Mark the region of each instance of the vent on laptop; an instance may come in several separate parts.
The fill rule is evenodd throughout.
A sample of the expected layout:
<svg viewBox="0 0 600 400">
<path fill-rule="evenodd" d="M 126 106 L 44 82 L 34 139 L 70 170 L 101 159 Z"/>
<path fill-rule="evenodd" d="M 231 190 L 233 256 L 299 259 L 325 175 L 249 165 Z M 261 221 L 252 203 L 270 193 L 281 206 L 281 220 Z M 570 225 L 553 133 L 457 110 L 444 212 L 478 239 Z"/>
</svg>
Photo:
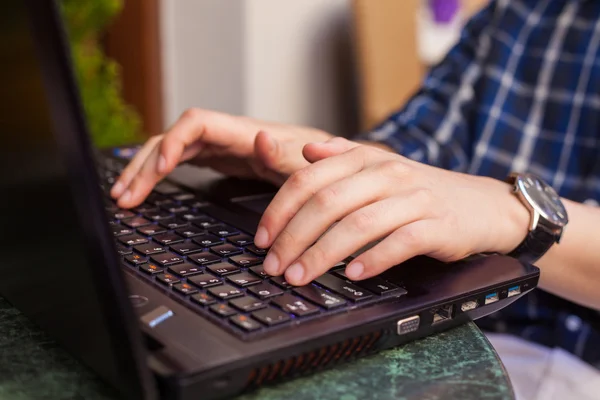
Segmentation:
<svg viewBox="0 0 600 400">
<path fill-rule="evenodd" d="M 259 367 L 254 368 L 249 374 L 246 387 L 249 389 L 257 387 L 264 384 L 309 373 L 332 366 L 336 364 L 375 352 L 385 335 L 389 332 L 383 330 L 371 333 L 349 339 L 294 356 Z"/>
</svg>

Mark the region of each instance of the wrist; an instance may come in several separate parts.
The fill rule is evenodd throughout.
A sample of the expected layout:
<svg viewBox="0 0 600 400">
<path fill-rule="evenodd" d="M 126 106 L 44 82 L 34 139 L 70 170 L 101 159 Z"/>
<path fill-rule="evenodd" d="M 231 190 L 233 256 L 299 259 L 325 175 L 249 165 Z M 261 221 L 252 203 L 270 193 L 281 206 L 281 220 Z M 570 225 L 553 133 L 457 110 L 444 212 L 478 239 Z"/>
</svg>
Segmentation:
<svg viewBox="0 0 600 400">
<path fill-rule="evenodd" d="M 495 221 L 494 226 L 497 228 L 492 236 L 493 244 L 491 242 L 490 251 L 505 254 L 509 253 L 519 246 L 527 236 L 531 217 L 529 211 L 513 192 L 513 186 L 507 183 L 499 180 L 488 178 L 483 178 L 489 180 L 490 190 L 493 194 L 491 198 L 493 210 L 495 214 Z"/>
</svg>

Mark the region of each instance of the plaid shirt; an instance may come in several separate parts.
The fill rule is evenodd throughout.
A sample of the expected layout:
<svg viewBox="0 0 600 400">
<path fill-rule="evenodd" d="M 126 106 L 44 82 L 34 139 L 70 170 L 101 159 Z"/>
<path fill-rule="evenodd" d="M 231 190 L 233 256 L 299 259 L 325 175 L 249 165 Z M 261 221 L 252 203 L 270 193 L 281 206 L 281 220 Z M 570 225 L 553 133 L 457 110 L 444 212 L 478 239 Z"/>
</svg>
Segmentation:
<svg viewBox="0 0 600 400">
<path fill-rule="evenodd" d="M 493 1 L 467 24 L 458 43 L 441 63 L 431 70 L 422 87 L 405 106 L 374 130 L 364 135 L 362 139 L 382 142 L 409 158 L 447 169 L 504 179 L 512 171 L 531 172 L 537 174 L 552 185 L 564 198 L 598 205 L 600 195 L 600 0 L 499 0 Z M 496 314 L 479 321 L 480 327 L 498 332 L 508 332 L 551 347 L 562 347 L 594 365 L 600 366 L 600 316 L 597 311 L 584 308 L 538 289 Z"/>
</svg>

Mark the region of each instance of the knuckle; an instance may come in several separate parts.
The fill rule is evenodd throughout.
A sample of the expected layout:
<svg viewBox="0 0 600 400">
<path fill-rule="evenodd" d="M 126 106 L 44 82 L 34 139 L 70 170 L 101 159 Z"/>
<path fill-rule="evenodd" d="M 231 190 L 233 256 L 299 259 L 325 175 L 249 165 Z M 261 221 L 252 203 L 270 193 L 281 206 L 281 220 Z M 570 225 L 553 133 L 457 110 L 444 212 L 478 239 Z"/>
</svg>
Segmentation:
<svg viewBox="0 0 600 400">
<path fill-rule="evenodd" d="M 406 164 L 396 160 L 388 160 L 379 164 L 379 168 L 385 175 L 390 176 L 395 178 L 404 176 L 408 175 L 410 171 L 410 167 Z"/>
<path fill-rule="evenodd" d="M 335 190 L 331 187 L 327 187 L 318 191 L 314 196 L 314 201 L 317 206 L 322 209 L 328 209 L 334 206 L 337 198 L 337 194 Z"/>
<path fill-rule="evenodd" d="M 430 210 L 433 205 L 434 205 L 435 201 L 435 195 L 432 189 L 425 187 L 420 187 L 415 191 L 414 196 L 416 204 L 420 205 L 422 210 Z"/>
<path fill-rule="evenodd" d="M 319 244 L 315 244 L 302 256 L 303 260 L 303 264 L 311 268 L 317 267 L 327 261 L 328 257 L 328 252 L 324 249 Z"/>
<path fill-rule="evenodd" d="M 277 239 L 277 245 L 272 246 L 276 248 L 285 249 L 289 249 L 294 247 L 298 242 L 298 241 L 295 236 L 286 229 L 282 230 Z"/>
<path fill-rule="evenodd" d="M 363 232 L 371 230 L 375 223 L 376 219 L 374 213 L 370 211 L 366 210 L 360 210 L 354 213 L 353 213 L 350 219 L 349 223 L 353 229 L 359 232 Z"/>
<path fill-rule="evenodd" d="M 424 245 L 424 241 L 422 235 L 420 235 L 413 229 L 407 226 L 396 232 L 395 239 L 405 247 L 413 249 L 421 249 Z"/>
<path fill-rule="evenodd" d="M 314 180 L 314 175 L 311 168 L 304 168 L 293 173 L 289 180 L 291 186 L 295 189 L 303 189 L 310 185 Z"/>
<path fill-rule="evenodd" d="M 192 120 L 200 118 L 203 114 L 204 113 L 201 109 L 195 108 L 187 108 L 182 114 L 180 119 L 192 119 Z"/>
</svg>

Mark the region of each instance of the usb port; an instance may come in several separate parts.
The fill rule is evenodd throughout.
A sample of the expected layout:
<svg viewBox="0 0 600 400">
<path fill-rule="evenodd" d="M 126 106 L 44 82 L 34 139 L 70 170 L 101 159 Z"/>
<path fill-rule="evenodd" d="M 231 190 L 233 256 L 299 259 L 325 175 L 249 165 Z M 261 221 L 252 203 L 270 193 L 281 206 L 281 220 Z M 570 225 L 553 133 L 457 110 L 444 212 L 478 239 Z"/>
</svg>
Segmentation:
<svg viewBox="0 0 600 400">
<path fill-rule="evenodd" d="M 471 300 L 473 301 L 468 301 L 463 303 L 461 306 L 461 311 L 466 312 L 474 309 L 478 307 L 478 302 L 475 300 Z"/>
<path fill-rule="evenodd" d="M 493 293 L 486 295 L 485 300 L 485 304 L 487 305 L 498 301 L 499 300 L 499 296 L 497 292 Z"/>
<path fill-rule="evenodd" d="M 517 285 L 517 286 L 512 287 L 508 289 L 508 297 L 512 297 L 520 294 L 521 292 L 520 286 Z"/>
<path fill-rule="evenodd" d="M 436 324 L 444 321 L 452 319 L 453 305 L 446 305 L 448 306 L 443 306 L 437 309 L 432 310 L 432 311 L 434 315 L 432 324 Z"/>
</svg>

